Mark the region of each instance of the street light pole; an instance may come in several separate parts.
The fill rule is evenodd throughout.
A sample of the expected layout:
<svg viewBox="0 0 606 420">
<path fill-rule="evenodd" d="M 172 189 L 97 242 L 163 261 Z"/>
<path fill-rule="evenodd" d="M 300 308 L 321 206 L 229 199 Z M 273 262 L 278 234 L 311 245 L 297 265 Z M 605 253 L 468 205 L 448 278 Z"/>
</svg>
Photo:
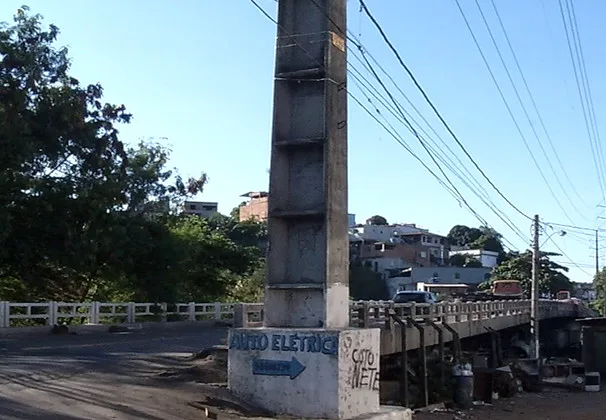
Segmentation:
<svg viewBox="0 0 606 420">
<path fill-rule="evenodd" d="M 535 214 L 533 222 L 532 260 L 532 272 L 531 295 L 531 321 L 532 351 L 532 357 L 538 359 L 540 358 L 539 343 L 539 265 L 540 261 L 539 248 L 539 216 Z"/>
</svg>

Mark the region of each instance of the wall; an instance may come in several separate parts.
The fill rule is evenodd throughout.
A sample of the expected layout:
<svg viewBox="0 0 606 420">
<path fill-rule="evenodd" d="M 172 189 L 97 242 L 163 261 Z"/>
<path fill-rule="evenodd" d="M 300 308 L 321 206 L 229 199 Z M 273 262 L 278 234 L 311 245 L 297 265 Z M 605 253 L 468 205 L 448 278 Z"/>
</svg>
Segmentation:
<svg viewBox="0 0 606 420">
<path fill-rule="evenodd" d="M 363 259 L 374 258 L 394 258 L 401 259 L 405 262 L 400 268 L 427 266 L 431 266 L 430 253 L 429 248 L 420 244 L 394 243 L 354 242 L 349 245 L 352 249 L 350 254 L 352 258 L 359 258 Z"/>
<path fill-rule="evenodd" d="M 218 212 L 218 203 L 214 202 L 185 201 L 183 205 L 183 213 L 188 214 L 195 215 L 199 216 L 203 218 L 209 218 L 214 214 Z"/>
<path fill-rule="evenodd" d="M 413 225 L 367 225 L 356 226 L 355 228 L 358 232 L 360 236 L 366 240 L 383 241 L 388 241 L 398 235 L 403 235 L 410 233 L 426 232 L 426 230 L 417 227 Z M 394 235 L 394 233 L 398 234 Z"/>
<path fill-rule="evenodd" d="M 396 277 L 386 279 L 386 286 L 391 297 L 400 289 L 400 285 L 404 285 L 407 290 L 416 290 L 416 283 L 421 282 L 430 283 L 434 282 L 434 275 L 438 282 L 444 284 L 451 284 L 460 283 L 473 285 L 477 285 L 485 281 L 491 272 L 491 268 L 470 268 L 448 267 L 419 267 L 411 269 L 410 277 Z"/>
<path fill-rule="evenodd" d="M 413 268 L 412 271 L 411 276 L 414 282 L 431 282 L 432 278 L 436 277 L 440 283 L 460 283 L 477 285 L 487 280 L 492 270 L 492 269 L 484 267 L 480 268 L 441 267 L 420 267 L 418 268 Z"/>
<path fill-rule="evenodd" d="M 244 221 L 252 219 L 259 221 L 266 221 L 268 216 L 268 197 L 261 197 L 259 198 L 252 198 L 249 202 L 239 207 L 239 220 Z"/>
<path fill-rule="evenodd" d="M 458 250 L 449 252 L 449 256 L 458 255 L 465 255 L 476 259 L 481 262 L 483 267 L 493 268 L 497 266 L 498 259 L 499 253 L 490 251 L 473 249 L 474 250 Z"/>
</svg>

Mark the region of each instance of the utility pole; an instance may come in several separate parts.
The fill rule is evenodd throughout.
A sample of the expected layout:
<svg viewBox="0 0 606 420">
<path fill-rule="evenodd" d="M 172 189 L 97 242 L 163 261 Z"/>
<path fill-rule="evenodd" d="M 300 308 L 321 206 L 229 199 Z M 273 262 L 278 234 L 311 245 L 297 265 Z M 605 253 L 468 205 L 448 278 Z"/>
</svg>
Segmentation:
<svg viewBox="0 0 606 420">
<path fill-rule="evenodd" d="M 380 411 L 379 384 L 380 332 L 378 328 L 350 328 L 349 281 L 347 134 L 347 95 L 346 0 L 279 0 L 274 78 L 274 102 L 268 213 L 269 244 L 262 328 L 239 328 L 230 330 L 228 386 L 234 394 L 272 412 L 302 418 L 350 419 Z M 358 382 L 352 375 L 360 366 L 377 373 Z"/>
<path fill-rule="evenodd" d="M 595 290 L 596 286 L 596 281 L 598 278 L 600 269 L 599 264 L 599 232 L 597 228 L 595 231 L 595 276 L 593 284 Z M 602 316 L 606 316 L 606 290 L 602 293 L 603 303 L 602 312 Z"/>
<path fill-rule="evenodd" d="M 531 295 L 531 325 L 532 347 L 533 358 L 540 359 L 539 340 L 539 275 L 540 265 L 539 242 L 539 216 L 535 214 L 533 222 L 532 260 L 532 272 Z"/>
<path fill-rule="evenodd" d="M 595 261 L 596 279 L 599 273 L 599 240 L 598 231 L 596 228 L 595 233 Z"/>
</svg>

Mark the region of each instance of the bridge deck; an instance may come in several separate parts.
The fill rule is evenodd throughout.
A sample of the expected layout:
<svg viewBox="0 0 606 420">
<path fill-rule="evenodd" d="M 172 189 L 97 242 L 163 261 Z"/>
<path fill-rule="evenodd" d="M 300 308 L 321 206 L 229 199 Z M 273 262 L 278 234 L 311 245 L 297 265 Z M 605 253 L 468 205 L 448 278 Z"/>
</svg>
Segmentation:
<svg viewBox="0 0 606 420">
<path fill-rule="evenodd" d="M 489 329 L 500 330 L 530 323 L 530 300 L 518 300 L 516 301 L 503 301 L 424 304 L 395 304 L 391 302 L 352 302 L 350 323 L 352 327 L 369 328 L 381 328 L 381 355 L 397 353 L 401 352 L 401 327 L 389 314 L 393 313 L 405 322 L 411 318 L 416 321 L 422 323 L 428 320 L 434 323 L 437 328 L 443 328 L 441 324 L 446 323 L 458 333 L 461 339 L 487 333 Z M 541 300 L 540 305 L 540 319 L 575 317 L 585 316 L 586 308 L 567 301 Z M 257 327 L 262 326 L 263 304 L 242 304 L 235 307 L 234 322 L 241 327 Z M 408 350 L 418 348 L 420 344 L 419 333 L 412 326 L 411 322 L 407 322 L 406 346 Z M 430 346 L 438 343 L 438 332 L 427 323 L 425 334 L 425 345 Z M 446 329 L 443 336 L 445 342 L 452 341 L 452 336 Z"/>
</svg>

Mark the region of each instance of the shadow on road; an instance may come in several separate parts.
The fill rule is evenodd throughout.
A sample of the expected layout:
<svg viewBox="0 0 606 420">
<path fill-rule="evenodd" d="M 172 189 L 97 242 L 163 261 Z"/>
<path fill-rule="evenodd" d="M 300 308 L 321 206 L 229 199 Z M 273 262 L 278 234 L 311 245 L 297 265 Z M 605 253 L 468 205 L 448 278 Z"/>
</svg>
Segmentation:
<svg viewBox="0 0 606 420">
<path fill-rule="evenodd" d="M 198 397 L 195 382 L 179 383 L 156 380 L 157 375 L 166 370 L 182 367 L 188 363 L 188 356 L 205 348 L 225 342 L 226 330 L 192 328 L 188 330 L 157 334 L 134 334 L 130 336 L 103 335 L 96 337 L 64 337 L 45 340 L 13 342 L 0 360 L 0 384 L 4 385 L 0 403 L 0 417 L 10 419 L 92 419 L 96 420 L 115 419 L 183 420 L 200 418 L 200 411 L 186 405 Z"/>
<path fill-rule="evenodd" d="M 81 418 L 70 415 L 57 415 L 59 414 L 49 412 L 40 408 L 24 404 L 2 397 L 0 397 L 0 407 L 2 407 L 1 415 L 3 420 L 19 420 L 41 418 L 39 419 L 68 420 L 81 420 Z"/>
</svg>

